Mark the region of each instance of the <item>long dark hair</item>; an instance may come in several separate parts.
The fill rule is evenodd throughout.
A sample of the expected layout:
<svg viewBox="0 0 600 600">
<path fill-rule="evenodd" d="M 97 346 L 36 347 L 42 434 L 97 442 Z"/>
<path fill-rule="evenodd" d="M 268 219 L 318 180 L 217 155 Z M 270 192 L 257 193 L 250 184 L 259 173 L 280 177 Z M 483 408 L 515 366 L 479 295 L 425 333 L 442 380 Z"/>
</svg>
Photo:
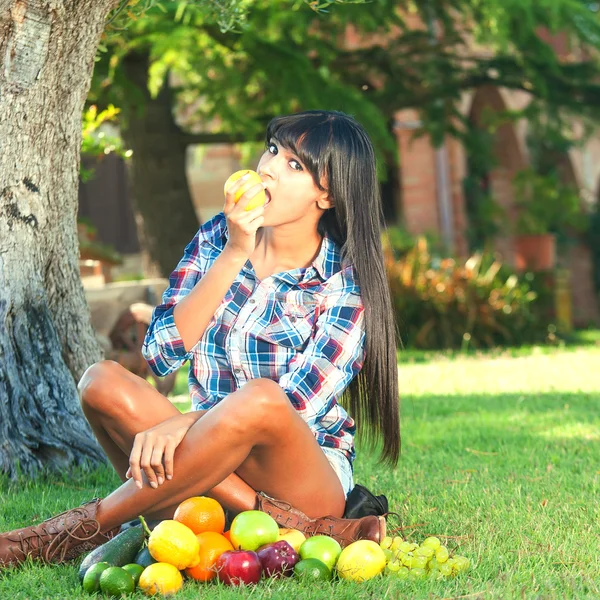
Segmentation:
<svg viewBox="0 0 600 600">
<path fill-rule="evenodd" d="M 322 190 L 321 179 L 325 178 L 334 207 L 326 211 L 319 222 L 319 231 L 322 235 L 326 233 L 342 248 L 342 261 L 353 266 L 360 288 L 365 311 L 366 342 L 364 366 L 350 385 L 345 396 L 349 411 L 357 423 L 358 437 L 372 447 L 378 438 L 383 438 L 382 460 L 396 465 L 400 452 L 400 430 L 398 376 L 396 356 L 397 338 L 390 293 L 385 270 L 381 239 L 383 217 L 380 193 L 376 173 L 376 160 L 372 144 L 364 128 L 350 116 L 336 111 L 307 111 L 273 119 L 267 127 L 266 140 L 267 145 L 274 137 L 283 146 L 294 152 L 310 172 L 317 186 Z M 367 431 L 362 427 L 363 421 L 369 426 Z"/>
</svg>

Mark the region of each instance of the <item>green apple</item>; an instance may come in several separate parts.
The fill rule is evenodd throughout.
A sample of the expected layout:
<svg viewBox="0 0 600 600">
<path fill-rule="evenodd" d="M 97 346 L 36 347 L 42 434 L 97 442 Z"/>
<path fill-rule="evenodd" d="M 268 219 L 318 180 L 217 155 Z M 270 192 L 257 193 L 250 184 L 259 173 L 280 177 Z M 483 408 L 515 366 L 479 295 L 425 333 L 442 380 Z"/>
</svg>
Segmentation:
<svg viewBox="0 0 600 600">
<path fill-rule="evenodd" d="M 333 569 L 342 550 L 340 544 L 333 538 L 323 535 L 319 535 L 308 538 L 300 547 L 299 554 L 302 560 L 310 558 L 314 558 L 319 560 L 326 565 L 329 569 Z"/>
<path fill-rule="evenodd" d="M 275 520 L 269 515 L 261 511 L 253 510 L 240 512 L 234 519 L 231 525 L 230 532 L 230 538 L 232 544 L 236 550 L 240 549 L 244 550 L 255 551 L 262 546 L 279 540 L 279 527 Z"/>
<path fill-rule="evenodd" d="M 285 528 L 280 528 L 279 531 L 279 541 L 284 540 L 288 542 L 293 548 L 298 553 L 300 548 L 306 539 L 305 535 L 300 531 L 295 529 Z"/>
</svg>

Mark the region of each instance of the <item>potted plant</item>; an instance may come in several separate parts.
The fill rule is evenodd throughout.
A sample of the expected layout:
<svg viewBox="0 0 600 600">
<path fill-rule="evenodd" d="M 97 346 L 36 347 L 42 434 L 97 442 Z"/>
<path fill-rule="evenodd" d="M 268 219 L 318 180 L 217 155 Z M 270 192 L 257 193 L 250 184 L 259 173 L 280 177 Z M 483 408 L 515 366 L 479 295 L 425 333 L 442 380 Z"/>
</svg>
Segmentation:
<svg viewBox="0 0 600 600">
<path fill-rule="evenodd" d="M 548 270 L 554 268 L 556 261 L 556 237 L 566 238 L 574 232 L 583 232 L 587 224 L 587 216 L 582 210 L 581 201 L 577 190 L 574 186 L 562 183 L 556 170 L 543 175 L 530 168 L 521 171 L 514 177 L 515 201 L 518 212 L 515 227 L 515 269 L 520 270 Z"/>
</svg>

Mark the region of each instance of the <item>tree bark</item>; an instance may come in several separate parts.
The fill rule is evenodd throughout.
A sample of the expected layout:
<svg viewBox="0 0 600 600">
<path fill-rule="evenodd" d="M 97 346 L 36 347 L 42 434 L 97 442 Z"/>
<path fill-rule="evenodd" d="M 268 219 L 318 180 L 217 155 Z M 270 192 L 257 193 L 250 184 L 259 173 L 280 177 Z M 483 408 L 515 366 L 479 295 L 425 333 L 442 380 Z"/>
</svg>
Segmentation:
<svg viewBox="0 0 600 600">
<path fill-rule="evenodd" d="M 140 236 L 152 262 L 158 265 L 161 274 L 168 277 L 182 256 L 184 248 L 197 232 L 198 222 L 189 190 L 186 172 L 186 149 L 189 142 L 174 120 L 172 91 L 166 81 L 156 98 L 151 97 L 147 87 L 149 59 L 147 53 L 132 53 L 125 58 L 123 66 L 128 82 L 135 86 L 137 93 L 124 95 L 121 108 L 126 118 L 122 133 L 126 145 L 133 151 L 132 162 L 132 196 L 138 215 L 141 219 Z"/>
<path fill-rule="evenodd" d="M 73 2 L 42 0 L 0 0 L 0 471 L 13 476 L 20 473 L 30 476 L 41 470 L 63 470 L 72 465 L 106 460 L 79 407 L 76 382 L 89 365 L 102 357 L 94 335 L 79 274 L 76 219 L 82 108 L 89 88 L 97 46 L 113 0 L 80 0 Z"/>
</svg>

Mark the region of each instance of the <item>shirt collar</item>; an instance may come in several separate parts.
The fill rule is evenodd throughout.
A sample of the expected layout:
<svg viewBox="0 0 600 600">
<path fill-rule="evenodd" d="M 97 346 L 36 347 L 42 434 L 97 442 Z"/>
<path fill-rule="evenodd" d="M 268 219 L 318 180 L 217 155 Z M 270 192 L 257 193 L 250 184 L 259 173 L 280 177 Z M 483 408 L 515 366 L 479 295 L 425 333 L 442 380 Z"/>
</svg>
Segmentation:
<svg viewBox="0 0 600 600">
<path fill-rule="evenodd" d="M 314 260 L 312 265 L 323 280 L 327 280 L 337 272 L 340 270 L 341 254 L 337 244 L 326 234 L 325 234 L 322 241 L 320 252 Z"/>
</svg>

